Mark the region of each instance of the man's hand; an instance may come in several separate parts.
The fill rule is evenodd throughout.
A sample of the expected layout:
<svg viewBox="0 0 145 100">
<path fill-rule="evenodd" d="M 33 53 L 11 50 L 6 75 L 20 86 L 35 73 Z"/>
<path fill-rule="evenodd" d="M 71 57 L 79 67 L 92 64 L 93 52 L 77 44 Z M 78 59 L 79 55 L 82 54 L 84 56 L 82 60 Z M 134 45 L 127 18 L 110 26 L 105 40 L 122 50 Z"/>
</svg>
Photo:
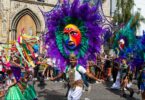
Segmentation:
<svg viewBox="0 0 145 100">
<path fill-rule="evenodd" d="M 99 82 L 101 81 L 97 78 L 94 79 Z"/>
<path fill-rule="evenodd" d="M 54 81 L 56 79 L 53 77 L 49 79 L 52 81 Z"/>
<path fill-rule="evenodd" d="M 86 72 L 85 74 L 90 78 L 94 79 L 94 80 L 98 81 L 98 77 L 97 79 L 92 73 Z"/>
<path fill-rule="evenodd" d="M 63 73 L 58 74 L 56 77 L 54 77 L 50 78 L 51 81 L 53 81 L 61 77 L 62 77 Z"/>
<path fill-rule="evenodd" d="M 96 79 L 96 82 L 103 83 L 104 83 L 104 80 L 98 79 Z"/>
</svg>

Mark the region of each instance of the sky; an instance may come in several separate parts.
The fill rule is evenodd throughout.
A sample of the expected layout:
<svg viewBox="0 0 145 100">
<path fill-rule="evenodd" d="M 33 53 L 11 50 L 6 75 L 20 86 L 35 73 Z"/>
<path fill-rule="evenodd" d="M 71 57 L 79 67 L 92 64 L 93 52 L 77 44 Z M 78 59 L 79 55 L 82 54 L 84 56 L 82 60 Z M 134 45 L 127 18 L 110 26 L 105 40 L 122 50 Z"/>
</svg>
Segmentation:
<svg viewBox="0 0 145 100">
<path fill-rule="evenodd" d="M 135 13 L 138 9 L 139 8 L 140 8 L 140 12 L 143 17 L 145 18 L 145 0 L 134 0 L 135 4 L 134 9 L 133 7 L 132 12 Z M 145 32 L 145 24 L 143 23 L 141 23 L 141 25 L 137 32 L 137 36 L 142 36 L 143 34 L 143 29 Z M 112 13 L 113 15 L 115 8 L 116 10 L 116 4 L 117 0 L 112 0 Z"/>
<path fill-rule="evenodd" d="M 145 0 L 135 0 L 135 5 L 133 9 L 133 12 L 135 12 L 139 9 L 137 8 L 140 8 L 140 12 L 143 17 L 145 18 Z M 141 23 L 141 27 L 138 29 L 137 34 L 139 36 L 141 36 L 143 33 L 143 29 L 145 32 L 145 23 Z"/>
</svg>

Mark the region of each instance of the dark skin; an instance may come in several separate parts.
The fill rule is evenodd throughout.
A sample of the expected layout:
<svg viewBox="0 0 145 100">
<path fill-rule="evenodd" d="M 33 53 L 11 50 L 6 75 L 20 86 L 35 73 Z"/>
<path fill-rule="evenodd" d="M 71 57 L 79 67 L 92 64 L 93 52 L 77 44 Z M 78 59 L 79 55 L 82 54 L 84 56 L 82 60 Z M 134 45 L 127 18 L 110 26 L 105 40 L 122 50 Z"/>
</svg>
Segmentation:
<svg viewBox="0 0 145 100">
<path fill-rule="evenodd" d="M 77 62 L 77 60 L 76 59 L 72 59 L 71 61 L 70 59 L 70 64 L 72 69 L 76 66 Z M 84 74 L 88 76 L 88 77 L 93 79 L 97 81 L 101 81 L 95 77 L 95 76 L 88 72 L 87 72 Z M 60 73 L 59 75 L 50 79 L 51 81 L 52 79 L 52 81 L 62 77 L 63 73 Z"/>
</svg>

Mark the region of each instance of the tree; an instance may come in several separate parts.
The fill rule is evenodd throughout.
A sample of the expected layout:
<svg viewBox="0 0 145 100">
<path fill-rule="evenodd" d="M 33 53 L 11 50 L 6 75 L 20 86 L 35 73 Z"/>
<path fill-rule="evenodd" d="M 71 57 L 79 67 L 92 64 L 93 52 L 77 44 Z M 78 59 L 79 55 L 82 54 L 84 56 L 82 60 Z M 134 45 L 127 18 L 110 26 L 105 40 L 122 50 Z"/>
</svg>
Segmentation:
<svg viewBox="0 0 145 100">
<path fill-rule="evenodd" d="M 145 24 L 145 18 L 142 16 L 141 15 L 139 11 L 134 14 L 132 13 L 132 9 L 134 5 L 134 0 L 117 0 L 116 8 L 113 18 L 113 23 L 117 25 L 118 27 L 119 28 L 115 31 L 118 31 L 120 28 L 120 26 L 123 26 L 127 24 L 131 18 L 132 17 L 134 17 L 133 21 L 131 25 L 131 29 L 133 29 L 136 34 L 136 30 L 140 27 L 140 22 L 144 22 Z"/>
<path fill-rule="evenodd" d="M 131 25 L 131 28 L 135 30 L 135 34 L 137 30 L 140 26 L 140 22 L 141 22 L 145 23 L 145 18 L 141 15 L 139 11 L 135 13 L 134 19 Z"/>
<path fill-rule="evenodd" d="M 132 15 L 131 11 L 134 5 L 134 0 L 117 0 L 116 9 L 113 17 L 113 21 L 116 25 L 116 23 L 119 25 L 123 23 L 124 24 L 126 24 L 128 22 Z"/>
<path fill-rule="evenodd" d="M 107 0 L 102 0 L 102 4 L 103 3 Z"/>
</svg>

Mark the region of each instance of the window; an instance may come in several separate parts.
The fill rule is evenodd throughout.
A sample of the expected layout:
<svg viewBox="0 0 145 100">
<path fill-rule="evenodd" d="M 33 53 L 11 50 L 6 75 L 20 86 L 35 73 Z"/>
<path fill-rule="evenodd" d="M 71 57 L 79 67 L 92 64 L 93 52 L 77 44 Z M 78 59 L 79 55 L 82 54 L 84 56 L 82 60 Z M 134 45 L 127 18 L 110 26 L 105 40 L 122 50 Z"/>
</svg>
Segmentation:
<svg viewBox="0 0 145 100">
<path fill-rule="evenodd" d="M 40 2 L 44 2 L 44 0 L 36 0 Z"/>
</svg>

